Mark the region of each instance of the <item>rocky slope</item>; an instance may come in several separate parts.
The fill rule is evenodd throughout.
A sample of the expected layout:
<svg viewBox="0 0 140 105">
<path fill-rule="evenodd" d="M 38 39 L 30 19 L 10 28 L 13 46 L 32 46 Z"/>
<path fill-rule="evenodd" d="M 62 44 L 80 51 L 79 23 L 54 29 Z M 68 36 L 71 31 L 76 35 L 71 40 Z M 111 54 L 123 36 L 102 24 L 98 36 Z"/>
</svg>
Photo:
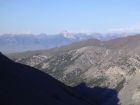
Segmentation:
<svg viewBox="0 0 140 105">
<path fill-rule="evenodd" d="M 0 105 L 98 105 L 84 96 L 75 91 L 70 87 L 67 86 L 55 79 L 45 73 L 42 72 L 34 68 L 14 62 L 9 59 L 0 53 L 0 98 Z"/>
<path fill-rule="evenodd" d="M 96 99 L 93 94 L 96 92 L 92 90 L 95 86 L 102 87 L 102 88 L 106 87 L 110 89 L 116 90 L 118 93 L 119 105 L 139 105 L 140 103 L 140 67 L 140 35 L 134 35 L 136 36 L 131 36 L 120 38 L 115 39 L 107 41 L 101 41 L 92 39 L 85 41 L 73 43 L 70 45 L 48 50 L 42 51 L 27 52 L 8 55 L 9 57 L 17 62 L 32 66 L 41 70 L 45 72 L 66 84 L 70 86 L 76 87 L 75 89 L 85 95 L 91 99 Z M 116 102 L 116 94 L 115 92 L 111 92 L 105 89 L 102 90 L 104 91 L 100 91 L 96 93 L 101 95 L 101 97 L 105 97 L 106 95 L 105 101 L 101 103 L 99 99 L 97 102 L 103 105 L 111 105 L 109 104 L 116 105 L 112 102 Z M 86 83 L 84 84 L 90 88 L 91 88 L 90 90 L 83 88 L 78 89 L 80 88 L 76 85 L 78 85 L 82 83 Z"/>
</svg>

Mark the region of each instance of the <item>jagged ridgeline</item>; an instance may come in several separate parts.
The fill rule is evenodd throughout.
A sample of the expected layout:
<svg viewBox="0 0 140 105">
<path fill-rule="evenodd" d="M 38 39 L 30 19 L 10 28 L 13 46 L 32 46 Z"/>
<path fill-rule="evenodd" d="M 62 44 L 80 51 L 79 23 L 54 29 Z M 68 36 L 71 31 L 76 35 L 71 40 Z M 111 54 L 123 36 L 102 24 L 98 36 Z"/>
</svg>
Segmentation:
<svg viewBox="0 0 140 105">
<path fill-rule="evenodd" d="M 60 46 L 69 44 L 73 42 L 76 42 L 92 38 L 95 38 L 99 40 L 107 40 L 118 37 L 124 36 L 128 36 L 130 34 L 125 33 L 119 34 L 115 33 L 113 34 L 109 33 L 104 35 L 104 34 L 97 33 L 93 33 L 89 35 L 82 33 L 70 33 L 65 30 L 60 33 L 53 35 L 48 35 L 43 33 L 38 35 L 28 34 L 8 34 L 0 35 L 0 46 L 1 52 L 5 53 L 9 53 L 20 52 L 31 50 L 41 50 L 51 48 L 58 47 Z"/>
<path fill-rule="evenodd" d="M 10 54 L 6 55 L 13 60 L 17 62 L 31 66 L 36 68 L 50 75 L 69 86 L 75 87 L 75 90 L 79 91 L 82 94 L 91 99 L 95 100 L 99 103 L 103 105 L 118 105 L 116 104 L 125 105 L 140 105 L 140 93 L 139 89 L 140 85 L 140 35 L 134 35 L 136 36 L 131 36 L 114 39 L 107 41 L 101 41 L 94 39 L 90 39 L 85 41 L 77 42 L 64 46 L 47 50 L 37 51 L 31 51 L 20 53 Z M 96 91 L 93 89 L 98 86 L 102 90 Z M 100 94 L 98 97 L 94 97 L 93 93 Z M 98 99 L 102 97 L 102 103 Z M 87 86 L 89 88 L 83 88 Z M 110 91 L 115 90 L 112 92 Z M 85 85 L 80 85 L 83 84 Z"/>
</svg>

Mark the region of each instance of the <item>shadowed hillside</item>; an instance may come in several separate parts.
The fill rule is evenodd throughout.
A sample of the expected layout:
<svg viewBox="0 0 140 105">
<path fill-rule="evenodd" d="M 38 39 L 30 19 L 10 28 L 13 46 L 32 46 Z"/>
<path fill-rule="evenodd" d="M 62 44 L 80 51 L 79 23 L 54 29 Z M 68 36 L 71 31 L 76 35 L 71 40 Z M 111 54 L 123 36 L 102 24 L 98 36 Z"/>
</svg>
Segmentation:
<svg viewBox="0 0 140 105">
<path fill-rule="evenodd" d="M 16 63 L 12 61 L 0 53 L 0 105 L 97 105 L 90 101 L 90 100 L 74 91 L 72 88 L 67 86 L 48 75 L 34 68 L 24 65 Z M 82 99 L 80 98 L 81 96 L 82 98 Z"/>
<path fill-rule="evenodd" d="M 85 83 L 82 83 L 74 87 L 74 89 L 83 95 L 91 99 L 92 100 L 97 101 L 95 102 L 101 105 L 118 105 L 119 100 L 118 98 L 118 94 L 116 90 L 111 89 L 104 87 L 104 88 L 96 86 L 92 88 L 87 87 Z"/>
</svg>

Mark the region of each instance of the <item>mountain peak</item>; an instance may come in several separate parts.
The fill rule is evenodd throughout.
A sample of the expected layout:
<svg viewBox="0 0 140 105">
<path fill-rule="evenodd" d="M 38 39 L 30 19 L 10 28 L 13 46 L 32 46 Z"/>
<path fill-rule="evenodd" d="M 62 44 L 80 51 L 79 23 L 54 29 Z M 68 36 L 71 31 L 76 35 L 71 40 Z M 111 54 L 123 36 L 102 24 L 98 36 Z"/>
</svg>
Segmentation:
<svg viewBox="0 0 140 105">
<path fill-rule="evenodd" d="M 69 33 L 65 30 L 64 29 L 61 33 L 61 34 L 66 35 Z"/>
<path fill-rule="evenodd" d="M 65 30 L 64 29 L 61 33 L 64 37 L 72 39 L 75 39 L 75 36 L 69 33 Z"/>
</svg>

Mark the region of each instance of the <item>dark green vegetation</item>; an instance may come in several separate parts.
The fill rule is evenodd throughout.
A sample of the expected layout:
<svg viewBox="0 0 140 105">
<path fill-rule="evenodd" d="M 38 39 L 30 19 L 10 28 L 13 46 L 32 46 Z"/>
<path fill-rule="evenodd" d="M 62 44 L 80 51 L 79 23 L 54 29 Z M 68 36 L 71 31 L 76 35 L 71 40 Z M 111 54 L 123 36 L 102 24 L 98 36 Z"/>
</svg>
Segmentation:
<svg viewBox="0 0 140 105">
<path fill-rule="evenodd" d="M 106 81 L 106 78 L 105 77 L 102 77 L 98 78 L 96 80 L 96 78 L 87 83 L 88 86 L 99 86 Z"/>
<path fill-rule="evenodd" d="M 121 82 L 117 83 L 116 87 L 114 88 L 118 93 L 124 86 L 124 84 L 126 81 L 124 78 Z"/>
</svg>

